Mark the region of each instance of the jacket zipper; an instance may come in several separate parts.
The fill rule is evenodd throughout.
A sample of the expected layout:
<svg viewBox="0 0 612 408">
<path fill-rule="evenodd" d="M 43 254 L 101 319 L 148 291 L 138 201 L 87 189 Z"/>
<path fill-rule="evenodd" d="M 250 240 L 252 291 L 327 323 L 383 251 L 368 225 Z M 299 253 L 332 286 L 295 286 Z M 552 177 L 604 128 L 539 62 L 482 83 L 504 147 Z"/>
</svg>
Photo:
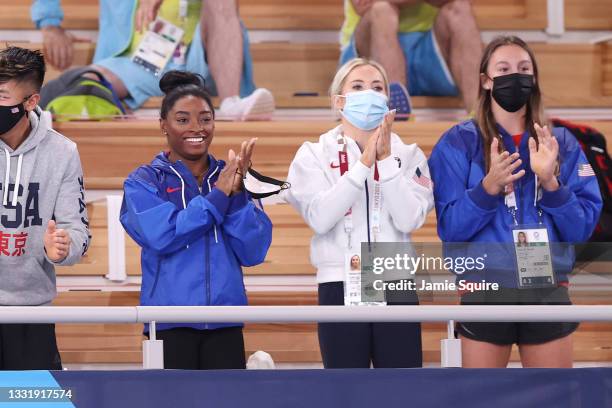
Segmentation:
<svg viewBox="0 0 612 408">
<path fill-rule="evenodd" d="M 205 269 L 206 291 L 206 303 L 209 307 L 211 305 L 210 292 L 210 238 L 208 233 L 205 238 L 205 244 L 206 248 L 205 257 L 206 258 L 205 263 Z M 205 323 L 205 329 L 208 329 L 208 323 Z"/>
</svg>

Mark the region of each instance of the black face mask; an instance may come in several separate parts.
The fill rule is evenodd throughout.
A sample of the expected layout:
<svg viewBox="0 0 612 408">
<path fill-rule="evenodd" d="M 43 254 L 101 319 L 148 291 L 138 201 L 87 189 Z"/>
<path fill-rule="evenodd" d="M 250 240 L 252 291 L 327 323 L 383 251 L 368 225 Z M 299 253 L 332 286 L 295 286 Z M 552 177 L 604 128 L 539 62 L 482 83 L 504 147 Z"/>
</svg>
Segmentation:
<svg viewBox="0 0 612 408">
<path fill-rule="evenodd" d="M 249 167 L 246 177 L 243 179 L 245 188 L 253 198 L 258 199 L 278 194 L 283 190 L 290 188 L 290 183 L 286 182 L 262 175 Z"/>
<path fill-rule="evenodd" d="M 534 79 L 533 75 L 527 74 L 514 73 L 493 78 L 493 86 L 492 95 L 495 101 L 507 112 L 516 112 L 526 104 L 532 93 L 534 83 Z"/>
<path fill-rule="evenodd" d="M 23 117 L 26 113 L 23 103 L 11 106 L 0 106 L 0 135 L 4 134 L 10 131 Z"/>
</svg>

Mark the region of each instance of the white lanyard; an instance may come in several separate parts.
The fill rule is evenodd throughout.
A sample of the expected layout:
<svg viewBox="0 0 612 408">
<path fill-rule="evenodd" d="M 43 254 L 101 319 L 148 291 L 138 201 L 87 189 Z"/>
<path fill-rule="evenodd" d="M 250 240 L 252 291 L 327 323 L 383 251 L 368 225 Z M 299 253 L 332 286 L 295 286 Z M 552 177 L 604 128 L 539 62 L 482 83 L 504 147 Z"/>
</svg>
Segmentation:
<svg viewBox="0 0 612 408">
<path fill-rule="evenodd" d="M 374 192 L 372 214 L 371 224 L 371 228 L 373 233 L 374 241 L 375 243 L 377 240 L 377 234 L 381 232 L 381 223 L 382 199 L 383 201 L 381 187 L 379 180 L 379 175 L 376 163 L 375 165 L 374 182 Z"/>
<path fill-rule="evenodd" d="M 187 17 L 188 13 L 188 6 L 189 0 L 179 0 L 179 15 L 180 19 L 184 21 Z"/>
<path fill-rule="evenodd" d="M 504 200 L 505 204 L 513 218 L 514 224 L 518 225 L 517 215 L 518 209 L 514 187 L 513 185 L 506 185 L 504 191 L 506 192 Z M 540 192 L 538 185 L 538 178 L 535 174 L 534 199 L 533 205 L 537 210 L 539 219 L 539 223 L 542 224 L 542 210 L 539 208 L 538 203 Z"/>
<path fill-rule="evenodd" d="M 371 227 L 374 237 L 375 243 L 377 239 L 377 234 L 381 232 L 381 226 L 382 194 L 377 167 L 375 163 L 374 186 L 374 194 L 372 214 Z M 342 134 L 339 134 L 337 138 L 338 152 L 338 166 L 341 176 L 345 174 L 349 169 L 349 165 L 346 140 Z M 344 230 L 347 235 L 348 245 L 349 250 L 352 246 L 351 241 L 351 234 L 354 228 L 353 221 L 352 207 L 344 214 Z"/>
</svg>

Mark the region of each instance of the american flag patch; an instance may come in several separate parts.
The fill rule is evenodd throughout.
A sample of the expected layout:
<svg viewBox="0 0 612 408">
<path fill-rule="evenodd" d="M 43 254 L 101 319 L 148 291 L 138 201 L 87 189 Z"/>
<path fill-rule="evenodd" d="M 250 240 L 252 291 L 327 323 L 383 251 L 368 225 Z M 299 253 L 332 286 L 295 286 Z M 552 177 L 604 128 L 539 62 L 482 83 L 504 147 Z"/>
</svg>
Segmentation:
<svg viewBox="0 0 612 408">
<path fill-rule="evenodd" d="M 582 177 L 595 176 L 595 172 L 590 164 L 580 164 L 578 168 L 578 176 Z"/>
<path fill-rule="evenodd" d="M 422 173 L 418 167 L 417 168 L 413 177 L 413 180 L 418 184 L 426 188 L 432 188 L 433 183 L 432 182 L 429 178 L 422 174 Z"/>
<path fill-rule="evenodd" d="M 19 107 L 15 107 L 11 109 L 11 113 L 14 114 L 19 112 Z"/>
</svg>

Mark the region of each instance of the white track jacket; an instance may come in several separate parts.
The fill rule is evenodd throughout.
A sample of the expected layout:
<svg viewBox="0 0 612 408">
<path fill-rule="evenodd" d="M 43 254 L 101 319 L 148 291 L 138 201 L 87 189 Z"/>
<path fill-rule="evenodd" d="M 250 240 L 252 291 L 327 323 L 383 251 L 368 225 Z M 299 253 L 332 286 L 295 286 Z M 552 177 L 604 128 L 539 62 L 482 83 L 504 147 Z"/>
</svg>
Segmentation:
<svg viewBox="0 0 612 408">
<path fill-rule="evenodd" d="M 405 145 L 397 134 L 391 133 L 391 156 L 376 163 L 381 195 L 379 232 L 372 231 L 374 205 L 375 167 L 369 168 L 360 162 L 361 152 L 356 142 L 346 136 L 348 170 L 342 176 L 339 165 L 338 138 L 343 128 L 339 126 L 321 136 L 318 143 L 306 142 L 300 147 L 289 169 L 288 180 L 292 185 L 283 196 L 302 216 L 315 233 L 311 241 L 310 259 L 312 264 L 317 268 L 317 283 L 344 281 L 344 257 L 348 250 L 350 234 L 351 250 L 360 251 L 361 242 L 368 242 L 368 220 L 370 225 L 370 242 L 409 242 L 411 232 L 421 227 L 434 204 L 433 191 L 426 156 L 416 144 Z M 349 235 L 346 231 L 345 214 L 352 208 L 352 230 Z"/>
</svg>

